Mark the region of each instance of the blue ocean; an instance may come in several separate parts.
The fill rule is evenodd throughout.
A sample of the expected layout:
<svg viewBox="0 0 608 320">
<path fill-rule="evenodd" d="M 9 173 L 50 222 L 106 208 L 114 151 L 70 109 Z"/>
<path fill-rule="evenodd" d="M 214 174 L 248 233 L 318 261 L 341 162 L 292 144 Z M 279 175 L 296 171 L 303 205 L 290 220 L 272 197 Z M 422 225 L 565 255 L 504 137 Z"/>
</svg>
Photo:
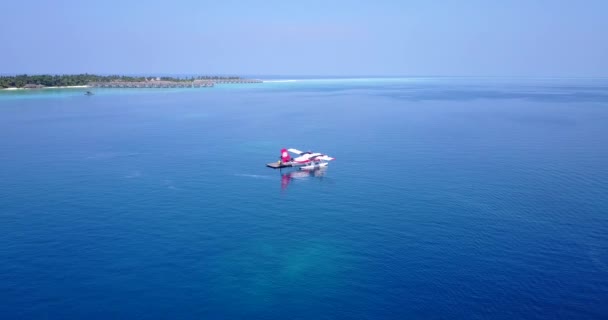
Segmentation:
<svg viewBox="0 0 608 320">
<path fill-rule="evenodd" d="M 84 96 L 85 88 L 0 92 L 0 319 L 608 319 L 608 79 L 558 78 L 361 78 L 355 79 L 300 79 L 196 89 L 93 89 L 94 96 Z M 281 148 L 317 151 L 337 158 L 324 170 L 267 169 L 266 163 L 278 161 Z"/>
</svg>

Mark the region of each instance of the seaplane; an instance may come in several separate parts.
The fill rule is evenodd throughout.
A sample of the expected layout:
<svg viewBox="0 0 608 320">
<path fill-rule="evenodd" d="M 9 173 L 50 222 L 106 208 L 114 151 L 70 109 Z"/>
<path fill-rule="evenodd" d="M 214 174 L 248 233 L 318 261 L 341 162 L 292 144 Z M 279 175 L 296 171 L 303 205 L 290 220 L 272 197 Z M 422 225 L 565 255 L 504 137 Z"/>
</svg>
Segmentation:
<svg viewBox="0 0 608 320">
<path fill-rule="evenodd" d="M 291 167 L 297 167 L 301 170 L 312 170 L 327 167 L 330 161 L 336 159 L 325 154 L 308 151 L 304 152 L 293 148 L 285 149 L 281 149 L 280 158 L 277 162 L 268 163 L 267 166 L 271 168 L 276 169 Z M 290 153 L 297 155 L 294 159 L 290 154 Z"/>
</svg>

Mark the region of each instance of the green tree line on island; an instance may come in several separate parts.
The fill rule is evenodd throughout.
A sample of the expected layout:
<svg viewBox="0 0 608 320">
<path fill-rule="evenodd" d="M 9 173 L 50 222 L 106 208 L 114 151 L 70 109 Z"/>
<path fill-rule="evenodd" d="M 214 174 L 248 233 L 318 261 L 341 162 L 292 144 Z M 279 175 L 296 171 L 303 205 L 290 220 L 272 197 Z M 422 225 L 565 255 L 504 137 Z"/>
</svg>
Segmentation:
<svg viewBox="0 0 608 320">
<path fill-rule="evenodd" d="M 111 82 L 115 81 L 134 82 L 141 82 L 145 81 L 156 80 L 158 77 L 128 76 L 113 75 L 105 76 L 87 74 L 65 75 L 25 75 L 5 76 L 0 76 L 0 88 L 23 88 L 29 85 L 49 87 L 50 86 L 73 86 L 86 85 L 92 82 Z M 185 82 L 197 80 L 237 80 L 241 77 L 231 76 L 194 76 L 181 78 L 171 77 L 160 77 L 160 80 L 165 81 Z"/>
</svg>

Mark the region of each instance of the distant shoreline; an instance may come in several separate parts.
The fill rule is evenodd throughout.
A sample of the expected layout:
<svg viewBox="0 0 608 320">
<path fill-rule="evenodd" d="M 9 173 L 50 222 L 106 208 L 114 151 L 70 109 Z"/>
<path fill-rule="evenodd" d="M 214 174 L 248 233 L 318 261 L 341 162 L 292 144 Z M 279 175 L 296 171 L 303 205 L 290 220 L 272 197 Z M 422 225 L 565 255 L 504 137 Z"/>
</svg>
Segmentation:
<svg viewBox="0 0 608 320">
<path fill-rule="evenodd" d="M 74 86 L 52 86 L 36 88 L 26 88 L 22 87 L 20 88 L 16 87 L 4 88 L 0 89 L 1 90 L 10 91 L 29 90 L 49 89 L 65 89 L 84 88 L 89 88 L 92 86 L 86 85 L 78 85 Z"/>
<path fill-rule="evenodd" d="M 202 76 L 180 77 L 147 77 L 135 76 L 113 75 L 105 76 L 90 74 L 77 74 L 55 75 L 46 74 L 38 75 L 31 75 L 24 74 L 12 76 L 0 76 L 0 89 L 9 91 L 25 89 L 44 89 L 48 88 L 52 89 L 67 88 L 185 88 L 189 87 L 193 88 L 212 87 L 216 84 L 255 83 L 261 83 L 262 81 L 258 79 L 247 79 L 235 76 Z"/>
</svg>

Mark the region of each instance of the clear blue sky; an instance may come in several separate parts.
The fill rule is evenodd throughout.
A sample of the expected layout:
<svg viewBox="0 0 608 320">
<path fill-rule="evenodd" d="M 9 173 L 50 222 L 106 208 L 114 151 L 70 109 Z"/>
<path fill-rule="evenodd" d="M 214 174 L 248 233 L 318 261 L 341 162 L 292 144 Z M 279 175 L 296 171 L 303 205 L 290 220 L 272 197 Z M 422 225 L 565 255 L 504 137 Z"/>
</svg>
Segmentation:
<svg viewBox="0 0 608 320">
<path fill-rule="evenodd" d="M 122 1 L 10 0 L 2 4 L 0 12 L 0 73 L 166 73 L 306 75 L 417 75 L 506 76 L 608 76 L 608 1 L 600 0 L 561 1 L 557 0 L 485 0 L 350 1 L 310 0 L 305 1 L 271 0 L 236 1 L 230 0 Z"/>
</svg>

